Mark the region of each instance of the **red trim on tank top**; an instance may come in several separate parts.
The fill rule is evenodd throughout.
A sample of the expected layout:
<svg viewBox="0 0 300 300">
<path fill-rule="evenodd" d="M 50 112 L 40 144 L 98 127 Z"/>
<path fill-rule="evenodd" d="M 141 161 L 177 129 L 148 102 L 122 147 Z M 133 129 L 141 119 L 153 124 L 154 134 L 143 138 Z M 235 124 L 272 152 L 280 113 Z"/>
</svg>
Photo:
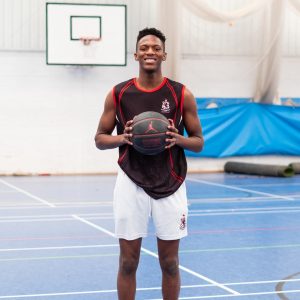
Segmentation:
<svg viewBox="0 0 300 300">
<path fill-rule="evenodd" d="M 135 87 L 139 90 L 143 92 L 149 93 L 154 92 L 162 88 L 165 83 L 166 83 L 167 79 L 165 76 L 161 84 L 154 88 L 150 90 L 143 89 L 142 87 L 138 86 L 137 80 L 135 77 L 133 80 Z"/>
<path fill-rule="evenodd" d="M 118 159 L 118 163 L 121 163 L 125 157 L 128 151 L 129 146 L 128 144 L 122 156 Z"/>
<path fill-rule="evenodd" d="M 171 175 L 178 181 L 182 183 L 184 180 L 183 178 L 177 175 L 173 169 L 174 165 L 173 160 L 171 153 L 171 149 L 169 149 L 169 154 L 171 169 Z"/>
<path fill-rule="evenodd" d="M 183 86 L 181 94 L 181 98 L 180 107 L 181 114 L 182 116 L 183 112 L 184 98 L 185 86 Z"/>
<path fill-rule="evenodd" d="M 134 80 L 130 80 L 121 90 L 118 99 L 119 97 L 119 107 L 120 113 L 123 123 L 124 127 L 125 125 L 125 120 L 123 112 L 121 106 L 121 99 L 123 95 L 127 88 L 128 88 L 132 85 L 133 81 Z"/>
<path fill-rule="evenodd" d="M 173 121 L 176 126 L 176 119 L 178 107 L 178 101 L 177 96 L 174 89 L 167 80 L 166 86 L 167 84 L 167 86 L 170 90 L 172 94 L 176 104 L 176 109 L 173 120 Z"/>
<path fill-rule="evenodd" d="M 115 87 L 113 87 L 112 92 L 114 103 L 116 109 L 117 107 L 117 102 L 115 94 Z"/>
<path fill-rule="evenodd" d="M 184 180 L 173 171 L 175 170 L 171 170 L 171 174 L 178 182 L 182 183 Z"/>
</svg>

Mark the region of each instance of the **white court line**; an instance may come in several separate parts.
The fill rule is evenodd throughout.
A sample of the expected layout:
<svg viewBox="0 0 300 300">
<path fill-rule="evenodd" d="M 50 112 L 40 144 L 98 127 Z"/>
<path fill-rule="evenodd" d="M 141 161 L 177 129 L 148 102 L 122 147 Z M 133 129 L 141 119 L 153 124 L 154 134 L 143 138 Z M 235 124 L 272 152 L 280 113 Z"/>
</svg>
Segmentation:
<svg viewBox="0 0 300 300">
<path fill-rule="evenodd" d="M 263 196 L 265 197 L 239 197 L 209 198 L 200 198 L 188 199 L 188 204 L 190 205 L 208 203 L 220 203 L 224 204 L 239 203 L 260 203 L 265 202 L 270 203 L 274 202 L 275 198 L 271 197 Z M 276 202 L 291 202 L 291 200 L 284 199 L 280 198 L 278 198 Z M 293 196 L 296 202 L 296 200 L 297 200 L 294 194 Z"/>
<path fill-rule="evenodd" d="M 177 298 L 180 300 L 195 299 L 212 299 L 230 297 L 235 297 L 254 296 L 269 295 L 276 294 L 280 294 L 299 293 L 300 291 L 300 290 L 288 290 L 286 291 L 279 291 L 263 292 L 249 293 L 245 293 L 236 295 L 230 294 L 232 295 L 227 295 L 223 294 L 219 295 L 201 296 L 182 297 Z M 146 299 L 149 300 L 164 300 L 161 298 L 152 298 L 150 299 Z"/>
<path fill-rule="evenodd" d="M 254 184 L 238 184 L 235 186 L 257 186 L 255 187 L 260 186 L 276 186 L 274 187 L 281 186 L 287 186 L 287 183 L 262 183 L 256 184 L 252 183 Z M 296 182 L 292 183 L 294 182 L 290 182 L 289 181 L 288 186 L 297 186 L 300 184 Z"/>
<path fill-rule="evenodd" d="M 2 179 L 0 179 L 0 183 L 1 183 L 19 192 L 28 196 L 33 199 L 34 199 L 44 204 L 45 204 L 50 207 L 54 207 L 56 206 L 52 204 L 45 200 L 30 193 L 22 189 L 17 187 L 14 185 L 9 183 Z"/>
<path fill-rule="evenodd" d="M 75 202 L 70 201 L 68 202 L 52 202 L 53 205 L 60 206 L 64 207 L 64 206 L 68 207 L 69 206 L 74 206 L 74 204 L 77 206 L 87 205 L 94 206 L 112 206 L 112 201 L 98 202 L 80 202 L 75 201 Z M 20 202 L 17 200 L 13 200 L 17 202 L 8 201 L 4 202 L 0 200 L 0 207 L 3 206 L 16 206 L 20 205 Z M 34 204 L 40 205 L 39 203 L 33 202 L 22 202 L 22 205 L 26 206 L 31 205 L 36 205 Z M 17 193 L 16 191 L 15 193 Z"/>
<path fill-rule="evenodd" d="M 22 215 L 21 217 L 24 219 L 29 219 L 42 218 L 44 217 L 49 218 L 66 217 L 74 219 L 69 215 L 71 214 L 45 214 L 47 215 L 42 214 L 40 215 Z M 102 213 L 82 213 L 79 215 L 87 217 L 90 216 L 112 216 L 113 213 L 111 212 L 104 213 L 104 212 Z M 14 215 L 12 216 L 2 216 L 1 215 L 0 220 L 5 219 L 11 219 L 20 218 L 20 216 L 16 216 Z"/>
<path fill-rule="evenodd" d="M 296 210 L 290 209 L 291 210 L 265 211 L 260 211 L 238 212 L 239 211 L 231 212 L 224 212 L 216 213 L 212 212 L 202 213 L 197 213 L 189 212 L 189 217 L 208 217 L 217 216 L 238 215 L 248 215 L 269 214 L 292 214 L 299 213 L 300 211 L 300 210 Z M 63 217 L 61 218 L 53 218 L 31 219 L 19 219 L 21 218 L 6 220 L 0 220 L 0 223 L 22 223 L 41 222 L 45 222 L 66 221 L 72 221 L 75 219 L 71 217 Z M 112 220 L 114 216 L 110 215 L 112 216 L 94 216 L 88 217 L 85 219 L 90 220 Z"/>
<path fill-rule="evenodd" d="M 239 293 L 238 292 L 227 287 L 198 273 L 191 270 L 181 265 L 179 265 L 179 269 L 180 269 L 196 277 L 213 284 L 214 285 L 234 295 L 239 295 Z M 112 232 L 105 229 L 100 226 L 99 226 L 80 217 L 76 215 L 72 215 L 74 218 L 98 230 L 107 234 L 112 237 L 116 237 L 115 236 Z M 141 251 L 148 254 L 149 255 L 158 258 L 157 254 L 143 247 L 141 247 Z"/>
<path fill-rule="evenodd" d="M 258 194 L 268 196 L 272 198 L 275 198 L 289 200 L 294 201 L 295 199 L 290 197 L 277 195 L 269 193 L 261 192 L 253 190 L 236 187 L 234 186 L 221 184 L 203 180 L 191 178 L 187 178 L 188 181 L 196 182 L 205 184 L 210 185 L 222 187 L 224 188 L 236 190 L 251 193 Z"/>
<path fill-rule="evenodd" d="M 287 210 L 264 210 L 264 209 L 260 211 L 256 210 L 252 211 L 241 211 L 237 210 L 225 212 L 214 212 L 213 210 L 202 213 L 193 212 L 193 209 L 189 213 L 189 217 L 200 217 L 198 216 L 205 217 L 219 216 L 236 215 L 247 215 L 270 214 L 292 214 L 299 213 L 300 210 L 291 208 Z M 46 218 L 20 219 L 20 217 L 14 216 L 15 219 L 0 219 L 0 223 L 21 223 L 40 222 L 44 222 L 65 221 L 72 221 L 75 219 L 72 217 L 50 218 Z M 112 220 L 114 215 L 107 215 L 99 216 L 95 215 L 85 217 L 88 220 Z"/>
<path fill-rule="evenodd" d="M 4 296 L 0 296 L 0 299 L 12 299 L 25 298 L 42 297 L 61 296 L 80 295 L 93 294 L 106 293 L 110 292 L 114 292 L 114 290 L 109 290 L 103 291 L 99 290 L 101 291 L 92 291 L 74 292 L 70 292 L 52 293 L 35 294 L 21 295 L 14 295 Z"/>
<path fill-rule="evenodd" d="M 87 291 L 76 292 L 72 292 L 50 293 L 36 294 L 18 295 L 14 295 L 0 296 L 0 299 L 15 299 L 24 298 L 43 297 L 60 296 L 81 295 L 111 293 L 115 293 L 118 291 L 114 289 L 109 290 Z M 285 290 L 287 291 L 281 291 L 263 292 L 251 293 L 239 294 L 214 295 L 206 296 L 184 297 L 180 297 L 179 300 L 184 299 L 202 299 L 217 298 L 232 297 L 255 296 L 264 295 L 277 294 L 281 294 L 296 293 L 300 292 L 300 290 Z M 161 290 L 161 287 L 154 287 L 152 288 L 137 288 L 137 291 Z M 147 299 L 150 300 L 164 300 L 160 298 L 156 299 Z"/>
<path fill-rule="evenodd" d="M 242 208 L 224 209 L 205 209 L 199 210 L 201 209 L 196 209 L 190 210 L 190 212 L 195 213 L 215 212 L 233 212 L 238 211 L 236 212 L 251 211 L 274 211 L 281 210 L 281 211 L 294 209 L 299 210 L 300 208 L 300 206 L 272 206 L 274 207 L 268 206 L 270 207 L 256 207 Z"/>
<path fill-rule="evenodd" d="M 23 219 L 9 220 L 0 220 L 0 223 L 23 223 L 40 222 L 46 222 L 63 221 L 70 221 L 74 220 L 70 217 L 69 218 L 65 217 L 67 218 L 45 219 L 36 219 L 32 220 L 28 219 L 21 220 Z"/>
<path fill-rule="evenodd" d="M 224 209 L 202 209 L 204 210 L 190 209 L 189 212 L 190 214 L 201 213 L 205 214 L 208 213 L 222 213 L 249 212 L 274 212 L 279 211 L 280 213 L 286 211 L 300 211 L 300 206 L 294 206 L 292 207 L 277 207 L 255 208 L 257 207 L 250 208 L 246 208 Z M 73 219 L 73 217 L 68 214 L 42 214 L 40 215 L 26 215 L 18 216 L 14 215 L 10 216 L 0 216 L 0 220 L 6 220 L 13 219 L 11 220 L 28 219 L 34 220 L 37 219 L 43 219 L 43 218 L 47 219 L 55 218 L 53 219 L 60 218 L 64 218 Z M 102 213 L 81 213 L 80 216 L 89 218 L 92 217 L 113 217 L 113 212 L 104 212 Z"/>
<path fill-rule="evenodd" d="M 27 206 L 30 205 L 34 205 L 32 204 L 27 204 L 29 205 L 23 204 L 25 203 L 22 203 L 14 205 L 10 206 L 6 205 L 1 206 L 0 204 L 0 210 L 11 210 L 30 209 L 40 209 L 45 207 L 40 204 L 37 204 L 33 206 Z M 60 208 L 73 208 L 92 207 L 112 207 L 112 204 L 96 205 L 73 205 L 75 204 L 69 205 L 56 205 L 53 203 L 52 202 L 53 207 Z"/>
<path fill-rule="evenodd" d="M 196 217 L 200 216 L 203 217 L 216 216 L 235 215 L 246 215 L 271 214 L 275 214 L 294 213 L 299 213 L 300 211 L 300 210 L 294 210 L 291 208 L 290 210 L 268 211 L 261 211 L 237 212 L 239 211 L 233 212 L 229 212 L 213 213 L 215 212 L 207 213 L 189 213 L 188 217 Z M 96 217 L 92 218 L 92 217 L 88 219 L 100 219 Z"/>
<path fill-rule="evenodd" d="M 0 249 L 0 252 L 6 252 L 23 251 L 29 251 L 48 250 L 58 250 L 71 249 L 75 249 L 94 248 L 104 248 L 113 247 L 117 247 L 120 245 L 118 244 L 102 244 L 100 245 L 92 245 L 74 246 L 50 247 L 46 247 L 28 248 L 18 248 L 4 249 Z"/>
</svg>

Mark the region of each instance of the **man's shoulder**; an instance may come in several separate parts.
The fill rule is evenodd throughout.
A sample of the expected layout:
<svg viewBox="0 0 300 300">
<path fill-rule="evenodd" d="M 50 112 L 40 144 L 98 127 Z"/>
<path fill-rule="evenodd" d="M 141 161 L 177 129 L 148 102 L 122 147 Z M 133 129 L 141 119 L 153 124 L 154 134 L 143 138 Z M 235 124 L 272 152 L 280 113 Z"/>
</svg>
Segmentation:
<svg viewBox="0 0 300 300">
<path fill-rule="evenodd" d="M 167 81 L 173 86 L 178 87 L 182 87 L 180 88 L 184 87 L 184 84 L 180 82 L 178 82 L 169 78 L 167 78 Z"/>
<path fill-rule="evenodd" d="M 125 81 L 119 83 L 114 86 L 114 90 L 119 91 L 124 87 L 130 84 L 131 82 L 132 84 L 134 79 L 132 78 L 130 79 L 129 79 Z"/>
</svg>

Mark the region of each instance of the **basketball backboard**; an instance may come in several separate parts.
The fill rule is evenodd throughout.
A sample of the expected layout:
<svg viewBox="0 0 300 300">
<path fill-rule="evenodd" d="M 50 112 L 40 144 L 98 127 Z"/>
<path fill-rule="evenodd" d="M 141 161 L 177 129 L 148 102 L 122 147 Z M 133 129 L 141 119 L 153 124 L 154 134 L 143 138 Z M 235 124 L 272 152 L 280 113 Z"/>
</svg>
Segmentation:
<svg viewBox="0 0 300 300">
<path fill-rule="evenodd" d="M 126 34 L 127 10 L 125 5 L 91 4 L 55 3 L 46 3 L 46 63 L 49 65 L 73 65 L 126 66 L 126 49 L 127 45 Z"/>
</svg>

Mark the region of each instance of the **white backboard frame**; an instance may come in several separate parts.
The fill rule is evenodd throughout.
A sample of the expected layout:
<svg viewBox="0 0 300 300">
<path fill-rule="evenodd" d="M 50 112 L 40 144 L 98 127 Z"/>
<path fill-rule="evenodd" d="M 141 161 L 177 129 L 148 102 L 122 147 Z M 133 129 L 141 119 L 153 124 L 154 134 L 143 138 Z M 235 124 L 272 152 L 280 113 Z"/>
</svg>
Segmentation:
<svg viewBox="0 0 300 300">
<path fill-rule="evenodd" d="M 127 66 L 127 5 L 121 5 L 100 4 L 72 3 L 66 3 L 48 2 L 46 5 L 46 61 L 47 65 L 71 65 L 94 66 Z M 80 40 L 81 37 L 96 38 L 101 40 L 92 42 L 87 45 Z"/>
</svg>

